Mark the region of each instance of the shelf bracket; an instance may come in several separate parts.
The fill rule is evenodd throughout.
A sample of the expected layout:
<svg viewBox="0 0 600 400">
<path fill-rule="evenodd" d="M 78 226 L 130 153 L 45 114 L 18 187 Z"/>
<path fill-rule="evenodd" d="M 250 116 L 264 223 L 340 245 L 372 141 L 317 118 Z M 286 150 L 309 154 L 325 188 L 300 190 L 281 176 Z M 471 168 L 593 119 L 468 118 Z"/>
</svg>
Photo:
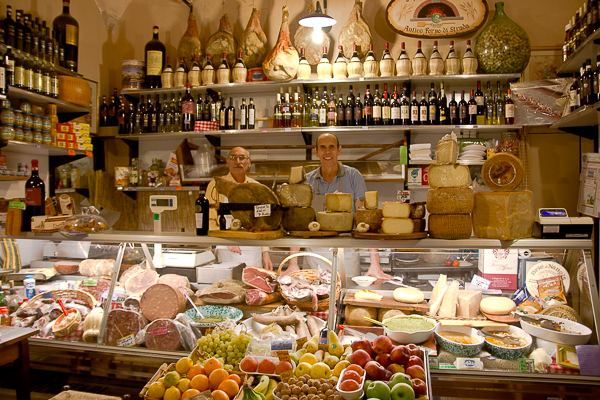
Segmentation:
<svg viewBox="0 0 600 400">
<path fill-rule="evenodd" d="M 304 132 L 304 131 L 300 133 L 302 134 L 305 145 L 310 146 L 312 145 L 312 133 L 310 132 Z M 307 150 L 306 148 L 306 160 L 311 160 L 312 154 L 312 148 L 308 148 Z"/>
</svg>

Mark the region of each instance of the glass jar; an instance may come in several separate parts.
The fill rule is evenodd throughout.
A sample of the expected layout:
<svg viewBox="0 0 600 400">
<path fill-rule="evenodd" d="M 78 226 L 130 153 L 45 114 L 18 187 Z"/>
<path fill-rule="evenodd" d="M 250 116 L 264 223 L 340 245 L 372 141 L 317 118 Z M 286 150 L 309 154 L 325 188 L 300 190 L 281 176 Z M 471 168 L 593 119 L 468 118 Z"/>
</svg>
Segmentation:
<svg viewBox="0 0 600 400">
<path fill-rule="evenodd" d="M 60 179 L 62 182 L 63 188 L 70 188 L 71 186 L 71 172 L 72 168 L 70 164 L 66 164 L 61 168 L 60 173 Z"/>
<path fill-rule="evenodd" d="M 15 114 L 12 108 L 3 108 L 0 112 L 0 122 L 3 124 L 7 124 L 14 125 L 15 121 Z"/>
<path fill-rule="evenodd" d="M 160 169 L 159 165 L 159 161 L 157 158 L 153 158 L 151 167 L 149 168 L 148 175 L 148 186 L 150 187 L 154 187 L 158 186 L 158 181 Z"/>
<path fill-rule="evenodd" d="M 21 99 L 19 105 L 19 109 L 24 113 L 31 113 L 32 110 L 31 105 L 27 99 Z"/>
<path fill-rule="evenodd" d="M 495 2 L 496 10 L 494 17 L 477 38 L 475 46 L 475 51 L 477 56 L 479 67 L 482 73 L 490 74 L 511 73 L 521 73 L 528 65 L 531 53 L 531 46 L 529 38 L 527 34 L 523 28 L 513 21 L 504 13 L 504 2 Z"/>
<path fill-rule="evenodd" d="M 32 116 L 32 128 L 42 130 L 42 119 L 40 115 L 35 114 L 33 115 Z"/>
<path fill-rule="evenodd" d="M 42 134 L 42 140 L 43 144 L 47 145 L 51 145 L 52 141 L 52 137 L 50 131 L 44 131 L 43 129 Z"/>
<path fill-rule="evenodd" d="M 45 131 L 51 131 L 52 126 L 51 122 L 50 117 L 45 116 L 43 117 L 42 118 L 42 130 Z"/>
<path fill-rule="evenodd" d="M 21 126 L 16 126 L 14 127 L 15 135 L 15 140 L 20 141 L 24 141 L 24 134 L 23 130 Z"/>
<path fill-rule="evenodd" d="M 31 114 L 27 112 L 23 112 L 23 127 L 27 129 L 32 129 L 33 127 L 33 119 Z"/>
<path fill-rule="evenodd" d="M 516 132 L 501 132 L 501 137 L 498 148 L 498 152 L 503 153 L 508 153 L 513 155 L 517 157 L 519 156 L 519 142 L 518 137 Z"/>
<path fill-rule="evenodd" d="M 15 137 L 14 126 L 10 124 L 3 124 L 0 128 L 0 136 L 3 141 L 14 140 Z"/>
<path fill-rule="evenodd" d="M 24 141 L 28 143 L 32 143 L 33 141 L 33 134 L 31 129 L 27 128 L 23 128 L 23 135 Z"/>
<path fill-rule="evenodd" d="M 14 110 L 15 120 L 14 124 L 16 128 L 17 126 L 22 127 L 24 122 L 23 118 L 23 114 L 21 110 Z"/>
<path fill-rule="evenodd" d="M 43 137 L 40 129 L 34 129 L 32 130 L 33 138 L 33 143 L 40 144 L 44 143 L 43 142 Z"/>
</svg>

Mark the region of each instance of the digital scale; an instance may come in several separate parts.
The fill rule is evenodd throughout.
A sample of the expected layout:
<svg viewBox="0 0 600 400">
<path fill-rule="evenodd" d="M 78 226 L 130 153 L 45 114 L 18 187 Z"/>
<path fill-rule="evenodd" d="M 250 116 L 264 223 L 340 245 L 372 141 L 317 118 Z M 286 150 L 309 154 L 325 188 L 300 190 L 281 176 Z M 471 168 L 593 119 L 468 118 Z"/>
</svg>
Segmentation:
<svg viewBox="0 0 600 400">
<path fill-rule="evenodd" d="M 587 239 L 591 237 L 593 226 L 593 219 L 590 217 L 569 217 L 565 208 L 540 208 L 535 217 L 535 222 L 533 232 L 534 237 L 546 239 L 566 239 L 570 238 L 579 239 Z"/>
<path fill-rule="evenodd" d="M 161 214 L 165 211 L 173 211 L 177 209 L 177 197 L 174 195 L 152 195 L 148 198 L 150 202 L 149 206 L 153 214 L 154 226 L 154 233 L 161 233 L 162 231 Z M 154 254 L 153 261 L 154 267 L 159 268 L 164 267 L 162 251 L 162 244 L 154 244 Z"/>
</svg>

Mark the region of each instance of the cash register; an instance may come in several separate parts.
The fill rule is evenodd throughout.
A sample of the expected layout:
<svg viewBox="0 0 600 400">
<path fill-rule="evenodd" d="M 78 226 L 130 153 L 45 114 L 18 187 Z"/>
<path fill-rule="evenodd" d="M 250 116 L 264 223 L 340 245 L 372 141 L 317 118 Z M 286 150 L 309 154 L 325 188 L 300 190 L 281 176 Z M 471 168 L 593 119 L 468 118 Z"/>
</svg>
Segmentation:
<svg viewBox="0 0 600 400">
<path fill-rule="evenodd" d="M 535 223 L 533 233 L 534 237 L 545 239 L 590 239 L 593 228 L 593 219 L 589 217 L 569 217 L 565 208 L 540 208 L 535 217 Z"/>
</svg>

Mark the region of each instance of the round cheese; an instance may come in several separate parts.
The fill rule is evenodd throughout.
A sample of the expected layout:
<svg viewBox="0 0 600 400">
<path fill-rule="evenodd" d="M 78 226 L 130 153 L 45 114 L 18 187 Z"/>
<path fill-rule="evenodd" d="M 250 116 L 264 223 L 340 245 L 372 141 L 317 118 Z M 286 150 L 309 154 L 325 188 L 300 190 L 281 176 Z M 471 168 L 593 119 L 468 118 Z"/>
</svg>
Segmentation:
<svg viewBox="0 0 600 400">
<path fill-rule="evenodd" d="M 467 239 L 471 237 L 472 229 L 472 222 L 470 214 L 450 214 L 446 215 L 438 214 L 430 214 L 428 221 L 428 232 L 430 237 L 440 239 Z"/>
<path fill-rule="evenodd" d="M 356 210 L 355 219 L 355 223 L 357 226 L 361 223 L 365 223 L 369 225 L 369 231 L 372 232 L 377 233 L 381 227 L 382 224 L 383 214 L 381 209 L 369 210 L 360 210 Z"/>
<path fill-rule="evenodd" d="M 474 196 L 473 191 L 469 188 L 438 188 L 436 189 L 430 189 L 427 193 L 427 211 L 431 214 L 468 214 L 473 211 L 474 203 Z"/>
<path fill-rule="evenodd" d="M 393 295 L 394 299 L 399 302 L 406 303 L 421 303 L 424 299 L 424 295 L 422 291 L 418 289 L 410 288 L 399 287 L 394 290 Z"/>
<path fill-rule="evenodd" d="M 317 221 L 321 226 L 321 231 L 335 231 L 342 232 L 351 231 L 353 226 L 354 220 L 354 215 L 350 212 L 329 212 L 321 211 L 317 213 Z"/>
<path fill-rule="evenodd" d="M 279 195 L 278 193 L 281 204 L 286 207 L 310 207 L 313 199 L 312 186 L 309 184 L 285 184 L 280 187 Z"/>
<path fill-rule="evenodd" d="M 309 231 L 309 224 L 314 221 L 316 216 L 313 208 L 311 207 L 304 208 L 296 207 L 292 207 L 283 212 L 282 225 L 283 229 L 287 231 Z"/>
<path fill-rule="evenodd" d="M 509 298 L 505 297 L 486 297 L 481 300 L 479 307 L 481 311 L 488 314 L 497 315 L 506 315 L 516 307 L 516 303 Z"/>
<path fill-rule="evenodd" d="M 521 162 L 516 156 L 506 153 L 498 153 L 487 160 L 484 164 L 482 170 L 482 178 L 487 187 L 495 191 L 505 192 L 514 190 L 519 186 L 523 178 L 524 170 L 523 164 Z"/>
<path fill-rule="evenodd" d="M 331 193 L 325 195 L 327 211 L 332 212 L 351 212 L 353 207 L 352 195 L 348 193 Z"/>
</svg>

